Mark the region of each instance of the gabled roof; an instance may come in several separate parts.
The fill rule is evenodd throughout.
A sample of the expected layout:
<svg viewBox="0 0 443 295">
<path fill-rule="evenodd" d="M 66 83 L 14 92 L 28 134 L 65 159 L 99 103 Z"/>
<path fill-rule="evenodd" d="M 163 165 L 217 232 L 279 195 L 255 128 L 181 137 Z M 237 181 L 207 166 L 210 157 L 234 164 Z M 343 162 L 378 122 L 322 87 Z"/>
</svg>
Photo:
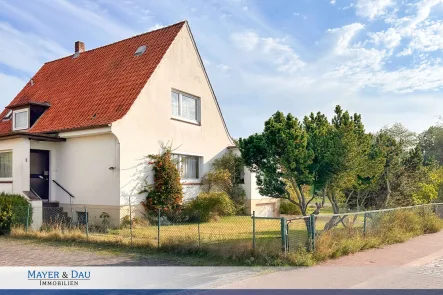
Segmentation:
<svg viewBox="0 0 443 295">
<path fill-rule="evenodd" d="M 125 115 L 156 68 L 179 32 L 186 22 L 181 22 L 176 24 L 91 50 L 83 52 L 75 59 L 73 55 L 46 63 L 42 67 L 17 95 L 14 99 L 0 115 L 0 120 L 8 113 L 9 109 L 29 104 L 46 104 L 50 105 L 28 132 L 33 133 L 47 133 L 104 126 L 116 121 Z M 0 135 L 10 133 L 12 129 L 12 120 L 7 121 L 0 121 Z M 145 53 L 139 56 L 134 56 L 137 48 L 145 44 L 147 48 Z"/>
</svg>

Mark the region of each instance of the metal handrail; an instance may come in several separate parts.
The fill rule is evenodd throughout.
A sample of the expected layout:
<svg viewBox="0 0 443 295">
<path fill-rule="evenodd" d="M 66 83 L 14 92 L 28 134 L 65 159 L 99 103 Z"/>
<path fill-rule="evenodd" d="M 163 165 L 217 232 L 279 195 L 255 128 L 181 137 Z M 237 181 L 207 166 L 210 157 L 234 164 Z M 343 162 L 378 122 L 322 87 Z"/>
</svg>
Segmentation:
<svg viewBox="0 0 443 295">
<path fill-rule="evenodd" d="M 55 180 L 51 180 L 64 191 L 72 198 L 75 198 L 74 195 L 73 195 L 61 185 Z"/>
<path fill-rule="evenodd" d="M 42 198 L 31 188 L 30 187 L 30 191 L 35 195 L 39 198 L 38 199 L 42 200 Z"/>
</svg>

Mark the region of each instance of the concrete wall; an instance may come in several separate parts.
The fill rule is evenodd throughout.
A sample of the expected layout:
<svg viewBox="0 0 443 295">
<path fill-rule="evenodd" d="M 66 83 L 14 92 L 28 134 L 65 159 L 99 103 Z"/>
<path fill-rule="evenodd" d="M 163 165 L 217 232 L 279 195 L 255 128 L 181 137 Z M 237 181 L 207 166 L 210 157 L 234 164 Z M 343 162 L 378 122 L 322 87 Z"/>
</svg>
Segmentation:
<svg viewBox="0 0 443 295">
<path fill-rule="evenodd" d="M 176 152 L 195 155 L 203 157 L 201 175 L 209 171 L 211 162 L 225 153 L 228 146 L 233 145 L 225 128 L 214 97 L 204 72 L 203 67 L 192 42 L 187 25 L 179 33 L 157 68 L 126 115 L 120 120 L 112 124 L 112 131 L 117 137 L 120 143 L 120 170 L 122 204 L 127 204 L 131 196 L 131 204 L 138 204 L 144 197 L 137 194 L 145 179 L 152 183 L 152 173 L 145 156 L 161 152 L 160 142 L 172 144 Z M 172 119 L 171 89 L 179 90 L 200 97 L 201 113 L 201 124 L 198 125 Z M 189 198 L 199 194 L 199 185 L 188 185 L 184 184 L 185 197 Z"/>
<path fill-rule="evenodd" d="M 8 140 L 0 141 L 0 151 L 12 151 L 12 178 L 8 179 L 0 179 L 0 190 L 8 193 L 23 194 L 23 191 L 29 191 L 30 177 L 30 168 L 29 164 L 30 154 L 30 143 L 29 139 L 23 138 L 17 138 Z"/>
</svg>

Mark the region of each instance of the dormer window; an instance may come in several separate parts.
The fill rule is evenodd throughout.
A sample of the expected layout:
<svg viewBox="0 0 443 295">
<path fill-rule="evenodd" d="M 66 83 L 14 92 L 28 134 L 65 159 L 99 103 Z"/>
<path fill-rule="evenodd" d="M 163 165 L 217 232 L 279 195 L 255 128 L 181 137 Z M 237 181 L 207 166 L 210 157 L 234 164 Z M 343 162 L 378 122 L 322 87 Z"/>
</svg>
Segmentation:
<svg viewBox="0 0 443 295">
<path fill-rule="evenodd" d="M 24 109 L 16 110 L 13 111 L 13 130 L 21 130 L 28 129 L 29 127 L 29 117 L 28 108 Z"/>
</svg>

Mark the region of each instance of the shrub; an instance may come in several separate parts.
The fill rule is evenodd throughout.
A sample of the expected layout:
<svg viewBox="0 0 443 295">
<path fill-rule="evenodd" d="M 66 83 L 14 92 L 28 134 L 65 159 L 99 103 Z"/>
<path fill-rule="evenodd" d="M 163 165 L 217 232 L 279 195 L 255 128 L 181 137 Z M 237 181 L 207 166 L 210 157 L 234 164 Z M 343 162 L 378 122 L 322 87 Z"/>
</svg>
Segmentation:
<svg viewBox="0 0 443 295">
<path fill-rule="evenodd" d="M 438 217 L 437 215 L 433 214 L 425 214 L 422 219 L 422 222 L 423 230 L 425 234 L 434 233 L 438 232 L 443 229 L 443 220 Z"/>
<path fill-rule="evenodd" d="M 11 228 L 12 216 L 12 208 L 9 204 L 5 206 L 0 210 L 0 235 L 4 233 L 5 232 L 9 232 L 10 228 Z"/>
<path fill-rule="evenodd" d="M 221 158 L 215 159 L 212 165 L 212 170 L 220 174 L 224 174 L 224 177 L 226 177 L 231 181 L 227 182 L 223 176 L 220 183 L 222 187 L 221 191 L 226 192 L 233 201 L 236 207 L 237 213 L 243 213 L 245 204 L 245 199 L 246 195 L 242 185 L 244 182 L 244 163 L 242 157 L 238 155 L 231 151 L 229 151 L 222 156 Z"/>
<path fill-rule="evenodd" d="M 231 215 L 235 213 L 235 206 L 233 202 L 226 193 L 222 192 L 213 192 L 209 193 L 203 193 L 199 194 L 197 198 L 189 201 L 185 205 L 185 213 L 192 219 L 199 218 L 199 220 L 204 222 L 216 219 L 220 216 L 224 216 Z"/>
<path fill-rule="evenodd" d="M 0 223 L 2 223 L 2 217 L 3 219 L 3 223 L 6 224 L 6 218 L 8 218 L 9 227 L 12 226 L 26 225 L 27 220 L 28 216 L 28 208 L 30 204 L 28 202 L 23 196 L 16 194 L 9 194 L 2 192 L 0 195 L 0 217 Z M 32 210 L 29 210 L 29 219 L 28 221 L 30 225 L 32 221 Z M 9 215 L 11 217 L 5 217 Z"/>
<path fill-rule="evenodd" d="M 148 156 L 149 164 L 153 166 L 154 178 L 154 184 L 146 184 L 144 188 L 139 193 L 147 193 L 146 200 L 142 204 L 148 212 L 152 211 L 156 212 L 159 207 L 165 210 L 176 210 L 182 202 L 183 194 L 182 187 L 180 181 L 180 174 L 177 168 L 177 162 L 172 159 L 172 152 L 170 147 L 163 147 L 163 152 L 160 154 Z"/>
<path fill-rule="evenodd" d="M 294 215 L 301 215 L 301 213 L 300 208 L 296 205 L 287 200 L 282 199 L 281 201 L 280 208 L 280 212 L 281 214 Z"/>
<path fill-rule="evenodd" d="M 316 247 L 313 256 L 316 261 L 322 261 L 331 258 L 336 258 L 363 250 L 389 244 L 404 242 L 412 237 L 424 234 L 437 232 L 443 228 L 443 220 L 439 219 L 436 215 L 430 212 L 419 212 L 400 210 L 396 210 L 390 212 L 372 215 L 368 221 L 370 225 L 365 237 L 361 229 L 349 227 L 350 228 L 334 228 L 320 233 L 316 241 Z"/>
</svg>

